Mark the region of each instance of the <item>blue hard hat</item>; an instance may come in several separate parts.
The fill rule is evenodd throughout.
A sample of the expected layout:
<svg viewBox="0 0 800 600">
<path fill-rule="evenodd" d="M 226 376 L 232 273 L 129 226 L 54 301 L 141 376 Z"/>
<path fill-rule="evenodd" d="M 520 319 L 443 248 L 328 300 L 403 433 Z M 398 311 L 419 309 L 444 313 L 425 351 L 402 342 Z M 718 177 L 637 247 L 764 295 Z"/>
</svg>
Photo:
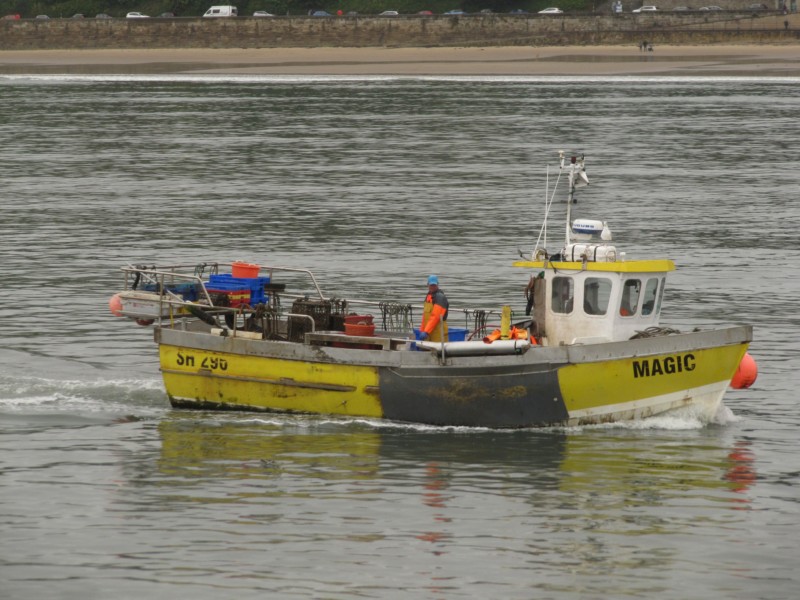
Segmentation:
<svg viewBox="0 0 800 600">
<path fill-rule="evenodd" d="M 436 275 L 430 275 L 428 278 L 428 285 L 437 285 L 437 287 L 439 283 L 438 276 Z"/>
</svg>

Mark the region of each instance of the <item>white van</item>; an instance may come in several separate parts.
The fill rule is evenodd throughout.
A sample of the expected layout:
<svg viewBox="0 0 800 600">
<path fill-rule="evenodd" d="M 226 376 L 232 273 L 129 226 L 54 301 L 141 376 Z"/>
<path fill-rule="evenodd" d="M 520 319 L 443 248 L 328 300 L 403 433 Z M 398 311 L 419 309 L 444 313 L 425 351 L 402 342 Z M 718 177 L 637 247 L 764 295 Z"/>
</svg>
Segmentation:
<svg viewBox="0 0 800 600">
<path fill-rule="evenodd" d="M 204 17 L 234 17 L 238 16 L 238 12 L 237 7 L 228 5 L 222 6 L 213 6 L 209 8 L 203 16 Z"/>
</svg>

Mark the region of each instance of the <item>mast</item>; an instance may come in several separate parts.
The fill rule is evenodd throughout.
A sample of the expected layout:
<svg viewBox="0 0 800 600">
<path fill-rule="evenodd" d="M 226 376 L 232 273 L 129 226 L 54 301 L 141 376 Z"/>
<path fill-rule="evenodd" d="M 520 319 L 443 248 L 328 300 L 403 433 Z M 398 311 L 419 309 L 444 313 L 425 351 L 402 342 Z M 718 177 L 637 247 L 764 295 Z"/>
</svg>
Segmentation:
<svg viewBox="0 0 800 600">
<path fill-rule="evenodd" d="M 565 151 L 559 151 L 560 163 L 561 169 L 569 168 L 568 177 L 568 192 L 565 231 L 565 247 L 569 245 L 571 241 L 571 208 L 573 203 L 575 203 L 574 194 L 576 188 L 589 184 L 588 177 L 585 172 L 585 159 L 583 153 L 579 156 L 571 156 L 569 160 L 569 165 L 566 164 Z"/>
</svg>

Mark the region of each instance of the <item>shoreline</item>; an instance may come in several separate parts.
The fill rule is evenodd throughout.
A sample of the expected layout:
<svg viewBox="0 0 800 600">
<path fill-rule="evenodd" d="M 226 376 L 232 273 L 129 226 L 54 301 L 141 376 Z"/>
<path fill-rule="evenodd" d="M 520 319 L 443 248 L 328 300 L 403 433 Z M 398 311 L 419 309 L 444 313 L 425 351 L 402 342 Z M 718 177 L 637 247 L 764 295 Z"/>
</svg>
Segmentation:
<svg viewBox="0 0 800 600">
<path fill-rule="evenodd" d="M 370 47 L 223 49 L 81 50 L 0 51 L 0 75 L 64 75 L 68 74 L 105 75 L 189 74 L 202 75 L 281 75 L 488 76 L 715 76 L 738 77 L 800 77 L 800 53 L 797 45 L 756 45 L 668 46 L 655 46 L 652 52 L 643 52 L 636 46 L 485 47 L 379 48 Z"/>
</svg>

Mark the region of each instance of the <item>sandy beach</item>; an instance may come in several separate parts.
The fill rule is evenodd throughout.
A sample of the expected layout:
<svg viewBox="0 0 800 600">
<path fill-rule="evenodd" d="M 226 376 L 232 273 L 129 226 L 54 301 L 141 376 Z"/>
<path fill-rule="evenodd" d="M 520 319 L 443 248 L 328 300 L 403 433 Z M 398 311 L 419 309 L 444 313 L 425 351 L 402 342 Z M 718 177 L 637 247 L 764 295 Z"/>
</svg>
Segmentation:
<svg viewBox="0 0 800 600">
<path fill-rule="evenodd" d="M 656 46 L 652 52 L 643 52 L 636 46 L 566 47 L 410 48 L 295 48 L 227 49 L 2 51 L 0 55 L 0 74 L 189 74 L 280 75 L 380 75 L 419 76 L 423 75 L 592 76 L 626 75 L 637 76 L 743 76 L 800 77 L 800 45 L 773 46 L 748 46 Z"/>
</svg>

